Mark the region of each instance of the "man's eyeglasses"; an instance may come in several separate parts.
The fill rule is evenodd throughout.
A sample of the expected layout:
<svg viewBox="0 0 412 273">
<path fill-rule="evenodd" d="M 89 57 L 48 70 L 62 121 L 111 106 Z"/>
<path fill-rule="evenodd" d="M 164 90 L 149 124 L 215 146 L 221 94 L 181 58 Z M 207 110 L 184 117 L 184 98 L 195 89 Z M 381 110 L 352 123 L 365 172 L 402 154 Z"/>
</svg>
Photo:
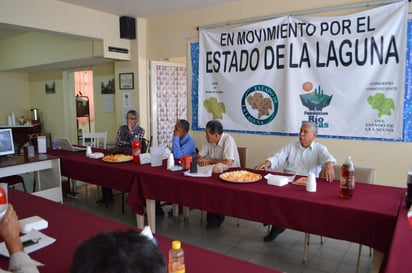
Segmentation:
<svg viewBox="0 0 412 273">
<path fill-rule="evenodd" d="M 136 120 L 136 118 L 134 117 L 127 117 L 126 120 Z"/>
</svg>

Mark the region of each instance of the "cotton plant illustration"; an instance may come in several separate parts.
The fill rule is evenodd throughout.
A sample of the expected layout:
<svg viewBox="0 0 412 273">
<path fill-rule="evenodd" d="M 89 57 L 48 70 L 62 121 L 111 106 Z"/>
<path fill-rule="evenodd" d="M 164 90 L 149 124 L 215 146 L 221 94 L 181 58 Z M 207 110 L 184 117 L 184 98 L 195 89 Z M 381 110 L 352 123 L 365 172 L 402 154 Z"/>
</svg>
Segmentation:
<svg viewBox="0 0 412 273">
<path fill-rule="evenodd" d="M 384 115 L 386 115 L 390 116 L 393 112 L 390 110 L 395 110 L 395 107 L 394 100 L 390 98 L 386 98 L 384 94 L 382 93 L 377 93 L 374 95 L 369 95 L 367 99 L 368 103 L 372 106 L 372 109 L 374 109 L 378 110 L 378 118 L 380 118 Z"/>
<path fill-rule="evenodd" d="M 225 108 L 225 104 L 221 102 L 220 103 L 216 97 L 210 97 L 210 98 L 204 101 L 203 104 L 207 111 L 207 112 L 212 114 L 214 120 L 223 118 L 223 114 L 226 113 Z"/>
</svg>

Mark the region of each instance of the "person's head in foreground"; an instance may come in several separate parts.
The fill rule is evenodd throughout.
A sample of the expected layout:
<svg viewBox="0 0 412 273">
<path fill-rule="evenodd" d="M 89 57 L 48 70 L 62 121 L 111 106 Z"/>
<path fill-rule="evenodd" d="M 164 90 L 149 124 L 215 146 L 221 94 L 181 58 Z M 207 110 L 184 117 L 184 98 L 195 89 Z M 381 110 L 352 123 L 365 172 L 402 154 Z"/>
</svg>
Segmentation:
<svg viewBox="0 0 412 273">
<path fill-rule="evenodd" d="M 120 231 L 100 233 L 84 242 L 78 247 L 74 254 L 70 273 L 166 273 L 166 264 L 163 256 L 159 249 L 151 240 L 134 230 Z"/>
</svg>

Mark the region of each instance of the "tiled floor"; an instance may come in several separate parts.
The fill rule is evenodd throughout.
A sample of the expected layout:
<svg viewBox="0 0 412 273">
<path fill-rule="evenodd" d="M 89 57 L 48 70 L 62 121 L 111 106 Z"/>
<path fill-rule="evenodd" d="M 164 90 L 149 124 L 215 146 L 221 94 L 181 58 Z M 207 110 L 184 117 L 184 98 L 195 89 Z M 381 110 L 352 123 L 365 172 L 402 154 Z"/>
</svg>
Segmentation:
<svg viewBox="0 0 412 273">
<path fill-rule="evenodd" d="M 288 229 L 273 242 L 267 243 L 262 241 L 267 232 L 267 228 L 263 224 L 240 219 L 240 226 L 237 226 L 238 220 L 234 218 L 228 217 L 219 229 L 207 231 L 205 227 L 205 214 L 196 209 L 191 210 L 189 220 L 184 220 L 183 216 L 176 217 L 169 217 L 167 213 L 171 207 L 166 205 L 162 208 L 166 212 L 164 216 L 156 216 L 156 230 L 159 234 L 204 248 L 254 263 L 267 267 L 290 273 L 342 273 L 355 272 L 359 244 L 336 240 L 329 238 L 324 238 L 324 244 L 320 245 L 320 236 L 311 235 L 311 243 L 309 247 L 309 254 L 307 264 L 302 264 L 304 233 Z M 65 198 L 65 204 L 74 207 L 128 224 L 136 227 L 136 219 L 127 205 L 124 216 L 121 212 L 121 194 L 115 194 L 115 202 L 107 208 L 105 206 L 96 204 L 100 191 L 96 186 L 88 184 L 87 188 L 83 185 L 78 188 L 79 194 L 77 199 Z M 369 272 L 373 258 L 369 256 L 369 247 L 363 247 L 360 272 Z"/>
</svg>

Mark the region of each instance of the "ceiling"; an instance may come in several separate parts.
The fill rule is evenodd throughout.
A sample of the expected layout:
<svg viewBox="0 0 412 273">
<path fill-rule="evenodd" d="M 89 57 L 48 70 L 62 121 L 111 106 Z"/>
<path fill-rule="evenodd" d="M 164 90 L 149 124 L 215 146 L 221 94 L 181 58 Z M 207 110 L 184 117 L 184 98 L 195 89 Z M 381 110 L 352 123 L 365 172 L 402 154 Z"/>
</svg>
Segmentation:
<svg viewBox="0 0 412 273">
<path fill-rule="evenodd" d="M 151 18 L 163 16 L 176 13 L 216 6 L 223 5 L 240 1 L 241 0 L 55 0 L 62 2 L 96 10 L 118 16 L 125 16 L 145 18 Z M 69 62 L 46 65 L 40 67 L 24 68 L 23 70 L 28 71 L 42 69 L 51 69 L 56 67 L 63 68 L 67 68 L 75 66 L 82 66 L 94 64 L 100 62 L 108 61 L 108 59 L 99 58 L 97 61 L 95 57 L 94 59 L 78 60 L 73 63 Z M 32 31 L 39 31 L 26 28 L 21 28 L 0 23 L 0 40 Z"/>
<path fill-rule="evenodd" d="M 228 3 L 239 2 L 239 0 L 56 0 L 92 9 L 119 16 L 126 16 L 148 18 L 162 16 L 174 13 L 199 9 L 214 6 L 224 5 Z"/>
<path fill-rule="evenodd" d="M 62 2 L 96 10 L 107 13 L 119 16 L 125 16 L 146 18 L 150 18 L 162 16 L 175 13 L 199 9 L 213 6 L 222 5 L 229 3 L 237 2 L 240 0 L 55 0 Z M 12 27 L 0 23 L 0 40 L 4 39 L 30 31 L 27 29 Z"/>
</svg>

